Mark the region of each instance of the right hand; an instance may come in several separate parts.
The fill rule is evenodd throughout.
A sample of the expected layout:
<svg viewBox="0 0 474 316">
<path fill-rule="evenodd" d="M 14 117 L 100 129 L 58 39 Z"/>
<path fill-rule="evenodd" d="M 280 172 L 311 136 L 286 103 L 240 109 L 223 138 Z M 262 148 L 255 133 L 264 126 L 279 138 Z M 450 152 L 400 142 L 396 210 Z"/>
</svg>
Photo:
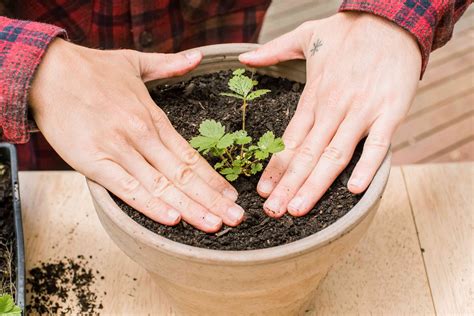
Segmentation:
<svg viewBox="0 0 474 316">
<path fill-rule="evenodd" d="M 50 144 L 67 163 L 90 179 L 99 183 L 131 206 L 150 218 L 165 225 L 175 225 L 182 219 L 200 230 L 207 232 L 217 232 L 223 224 L 236 227 L 243 219 L 244 210 L 235 203 L 237 191 L 205 161 L 174 129 L 165 114 L 152 100 L 144 84 L 150 80 L 181 75 L 198 65 L 202 57 L 199 51 L 175 54 L 143 53 L 131 50 L 100 51 L 75 45 L 61 39 L 56 39 L 51 43 L 37 72 L 30 91 L 29 99 L 33 116 L 38 126 Z"/>
</svg>

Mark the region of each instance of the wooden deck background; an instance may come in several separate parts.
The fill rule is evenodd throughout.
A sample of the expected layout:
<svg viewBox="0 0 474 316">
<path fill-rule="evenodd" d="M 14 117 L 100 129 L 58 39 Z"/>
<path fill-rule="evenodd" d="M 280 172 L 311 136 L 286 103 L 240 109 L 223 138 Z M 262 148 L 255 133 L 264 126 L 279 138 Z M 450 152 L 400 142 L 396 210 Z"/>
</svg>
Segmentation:
<svg viewBox="0 0 474 316">
<path fill-rule="evenodd" d="M 392 142 L 392 148 L 394 152 L 393 160 L 394 164 L 404 164 L 434 162 L 463 161 L 474 161 L 474 155 L 474 9 L 472 5 L 456 25 L 453 37 L 446 46 L 432 53 L 428 67 L 423 79 L 419 84 L 418 91 L 410 112 L 404 123 L 399 128 Z M 260 37 L 260 42 L 264 43 L 294 28 L 306 20 L 324 18 L 336 12 L 341 1 L 329 0 L 274 0 L 268 12 Z"/>
</svg>

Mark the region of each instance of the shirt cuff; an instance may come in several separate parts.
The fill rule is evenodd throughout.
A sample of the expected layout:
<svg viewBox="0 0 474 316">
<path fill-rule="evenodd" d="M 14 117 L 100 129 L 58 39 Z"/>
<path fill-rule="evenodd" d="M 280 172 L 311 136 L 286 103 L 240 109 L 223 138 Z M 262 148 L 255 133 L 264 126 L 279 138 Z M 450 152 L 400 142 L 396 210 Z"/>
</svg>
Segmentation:
<svg viewBox="0 0 474 316">
<path fill-rule="evenodd" d="M 435 27 L 437 19 L 436 16 L 437 13 L 430 1 L 419 1 L 415 0 L 405 1 L 356 0 L 344 0 L 339 9 L 340 12 L 347 11 L 357 11 L 370 13 L 388 19 L 412 34 L 416 39 L 420 48 L 422 59 L 422 65 L 420 77 L 422 77 L 427 65 L 432 47 Z"/>
<path fill-rule="evenodd" d="M 35 73 L 46 51 L 48 46 L 55 37 L 60 36 L 66 37 L 65 30 L 52 25 L 28 21 L 16 20 L 0 16 L 0 129 L 0 138 L 7 141 L 15 143 L 26 143 L 29 139 L 28 104 L 28 96 Z"/>
</svg>

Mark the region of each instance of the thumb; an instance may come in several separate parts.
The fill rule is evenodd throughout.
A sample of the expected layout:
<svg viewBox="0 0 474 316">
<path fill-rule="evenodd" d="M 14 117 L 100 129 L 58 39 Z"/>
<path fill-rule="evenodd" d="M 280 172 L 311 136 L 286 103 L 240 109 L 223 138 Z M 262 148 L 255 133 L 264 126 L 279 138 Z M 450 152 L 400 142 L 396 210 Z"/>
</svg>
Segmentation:
<svg viewBox="0 0 474 316">
<path fill-rule="evenodd" d="M 140 74 L 144 82 L 152 80 L 165 78 L 182 75 L 195 68 L 200 62 L 202 58 L 201 52 L 197 50 L 193 50 L 189 51 L 174 54 L 152 53 L 138 53 L 138 62 Z"/>
<path fill-rule="evenodd" d="M 255 50 L 239 55 L 239 61 L 244 64 L 257 67 L 273 65 L 285 61 L 295 59 L 304 59 L 304 38 L 308 37 L 305 35 L 306 30 L 301 26 L 294 30 L 283 35 L 267 43 Z"/>
</svg>

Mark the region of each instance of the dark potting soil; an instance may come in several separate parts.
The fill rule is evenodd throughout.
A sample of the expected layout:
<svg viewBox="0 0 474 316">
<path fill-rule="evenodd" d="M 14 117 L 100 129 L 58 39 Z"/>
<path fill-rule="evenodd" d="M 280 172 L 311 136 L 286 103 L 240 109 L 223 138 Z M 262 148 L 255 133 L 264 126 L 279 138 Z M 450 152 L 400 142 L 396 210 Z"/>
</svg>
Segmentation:
<svg viewBox="0 0 474 316">
<path fill-rule="evenodd" d="M 11 174 L 9 166 L 0 163 L 0 294 L 8 293 L 15 297 L 16 267 L 16 255 L 14 246 L 15 242 L 13 210 L 13 200 L 11 182 Z"/>
<path fill-rule="evenodd" d="M 100 315 L 100 311 L 103 307 L 101 299 L 103 293 L 97 293 L 94 288 L 95 280 L 105 278 L 97 271 L 93 271 L 88 265 L 87 259 L 82 255 L 78 255 L 76 259 L 64 257 L 63 259 L 49 262 L 43 262 L 29 271 L 29 276 L 27 279 L 27 293 L 31 293 L 27 309 L 31 314 L 50 315 Z"/>
<path fill-rule="evenodd" d="M 204 248 L 226 250 L 245 250 L 265 248 L 286 244 L 311 235 L 330 225 L 344 215 L 360 200 L 361 196 L 351 194 L 346 186 L 351 173 L 360 156 L 362 144 L 359 144 L 351 162 L 313 209 L 304 217 L 293 217 L 287 214 L 279 219 L 270 218 L 264 212 L 262 207 L 265 200 L 257 194 L 256 189 L 260 174 L 248 178 L 240 176 L 233 184 L 240 194 L 237 203 L 246 210 L 245 220 L 235 228 L 224 226 L 220 232 L 209 234 L 197 230 L 183 221 L 174 227 L 165 226 L 155 222 L 133 209 L 115 197 L 116 202 L 133 220 L 150 230 L 169 239 L 185 244 Z M 197 135 L 200 123 L 206 119 L 215 119 L 225 125 L 227 131 L 236 131 L 241 129 L 242 120 L 239 100 L 219 95 L 220 92 L 228 91 L 227 82 L 232 74 L 230 70 L 198 77 L 186 82 L 156 88 L 151 94 L 156 104 L 164 110 L 178 132 L 188 140 Z M 281 78 L 274 78 L 257 74 L 253 77 L 259 81 L 258 88 L 272 90 L 268 94 L 252 101 L 247 110 L 246 122 L 248 134 L 256 139 L 269 130 L 274 132 L 277 136 L 281 136 L 294 113 L 304 85 Z"/>
</svg>

